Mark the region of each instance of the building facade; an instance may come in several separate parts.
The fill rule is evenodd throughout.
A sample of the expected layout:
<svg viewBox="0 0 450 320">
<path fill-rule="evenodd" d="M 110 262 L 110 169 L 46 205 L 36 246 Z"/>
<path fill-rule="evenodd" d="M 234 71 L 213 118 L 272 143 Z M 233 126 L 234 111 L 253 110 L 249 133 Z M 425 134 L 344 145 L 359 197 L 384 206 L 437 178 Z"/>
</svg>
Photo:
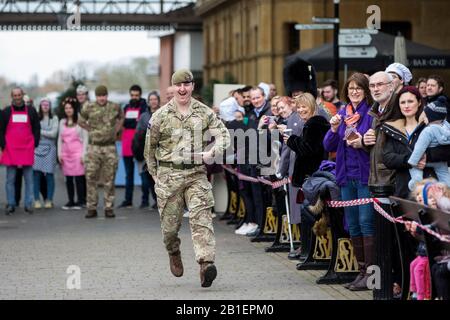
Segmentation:
<svg viewBox="0 0 450 320">
<path fill-rule="evenodd" d="M 333 0 L 198 0 L 194 11 L 203 19 L 204 58 L 203 79 L 205 84 L 214 79 L 223 81 L 228 73 L 239 83 L 256 84 L 261 81 L 275 83 L 283 93 L 283 79 L 282 74 L 285 57 L 296 52 L 316 47 L 333 40 L 333 30 L 313 30 L 297 31 L 294 26 L 299 23 L 312 24 L 312 16 L 321 17 L 334 17 Z M 393 34 L 400 30 L 406 39 L 439 49 L 450 50 L 450 20 L 446 16 L 450 9 L 450 1 L 442 0 L 340 0 L 340 28 L 366 28 L 368 19 L 371 14 L 367 12 L 367 8 L 375 3 L 380 7 L 381 21 L 381 31 Z M 417 69 L 412 71 L 416 78 L 434 73 L 443 76 L 446 83 L 450 83 L 450 72 L 446 69 L 435 69 L 431 70 Z M 333 77 L 333 72 L 318 74 L 319 83 L 329 77 Z M 339 77 L 343 81 L 343 71 Z"/>
</svg>

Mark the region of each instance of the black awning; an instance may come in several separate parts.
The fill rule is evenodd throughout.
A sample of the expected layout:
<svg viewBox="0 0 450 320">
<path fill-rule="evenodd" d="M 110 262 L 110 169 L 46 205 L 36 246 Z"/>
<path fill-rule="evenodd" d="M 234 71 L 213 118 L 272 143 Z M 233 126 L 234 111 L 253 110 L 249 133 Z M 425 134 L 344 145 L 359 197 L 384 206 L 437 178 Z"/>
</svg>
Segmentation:
<svg viewBox="0 0 450 320">
<path fill-rule="evenodd" d="M 394 46 L 395 36 L 380 32 L 373 35 L 370 45 L 376 47 L 377 51 L 376 57 L 372 58 L 340 58 L 340 70 L 343 70 L 346 64 L 349 70 L 356 70 L 369 73 L 377 71 L 383 70 L 390 64 L 394 62 Z M 407 56 L 410 68 L 415 69 L 421 68 L 424 69 L 437 69 L 450 68 L 450 52 L 448 52 L 407 40 L 405 40 Z M 288 57 L 287 61 L 295 56 L 305 60 L 311 63 L 315 67 L 316 71 L 334 71 L 333 46 L 332 42 L 309 50 L 305 50 Z"/>
</svg>

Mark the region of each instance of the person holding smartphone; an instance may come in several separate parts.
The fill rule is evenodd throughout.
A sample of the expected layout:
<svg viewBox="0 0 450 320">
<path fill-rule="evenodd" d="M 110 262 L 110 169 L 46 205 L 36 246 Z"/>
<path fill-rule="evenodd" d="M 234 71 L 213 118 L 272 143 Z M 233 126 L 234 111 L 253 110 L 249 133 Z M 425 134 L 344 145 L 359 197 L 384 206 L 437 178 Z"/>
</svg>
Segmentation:
<svg viewBox="0 0 450 320">
<path fill-rule="evenodd" d="M 343 87 L 343 95 L 347 103 L 345 107 L 330 119 L 331 128 L 327 133 L 323 142 L 325 149 L 329 152 L 336 152 L 336 181 L 341 190 L 342 200 L 352 200 L 370 197 L 368 182 L 370 167 L 370 161 L 369 154 L 366 149 L 362 147 L 362 136 L 371 128 L 372 118 L 368 113 L 372 102 L 369 87 L 369 80 L 361 73 L 353 73 Z M 344 286 L 348 289 L 356 291 L 361 290 L 368 290 L 366 268 L 373 264 L 374 252 L 374 213 L 371 205 L 367 205 L 348 207 L 344 208 L 345 212 L 345 217 L 349 227 L 349 231 L 360 272 L 354 281 Z"/>
<path fill-rule="evenodd" d="M 305 179 L 319 169 L 320 163 L 328 157 L 323 147 L 322 142 L 330 126 L 327 120 L 322 116 L 318 114 L 318 108 L 314 96 L 309 93 L 302 93 L 295 98 L 299 118 L 304 122 L 303 128 L 300 135 L 290 135 L 289 129 L 283 129 L 281 126 L 279 127 L 283 134 L 283 138 L 288 147 L 296 153 L 294 168 L 292 176 L 292 185 L 295 187 L 301 187 Z"/>
</svg>

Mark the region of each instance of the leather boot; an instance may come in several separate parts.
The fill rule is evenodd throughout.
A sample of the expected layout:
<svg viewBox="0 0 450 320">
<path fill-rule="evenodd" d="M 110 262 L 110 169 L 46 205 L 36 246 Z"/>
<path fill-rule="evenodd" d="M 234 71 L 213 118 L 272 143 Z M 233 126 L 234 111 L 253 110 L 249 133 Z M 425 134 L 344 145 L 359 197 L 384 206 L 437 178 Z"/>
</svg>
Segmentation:
<svg viewBox="0 0 450 320">
<path fill-rule="evenodd" d="M 216 278 L 217 274 L 217 270 L 214 264 L 209 262 L 205 262 L 200 264 L 200 272 L 201 286 L 204 287 L 210 287 L 214 279 Z"/>
<path fill-rule="evenodd" d="M 351 237 L 351 238 L 354 254 L 356 258 L 358 265 L 359 273 L 353 281 L 344 285 L 345 288 L 348 289 L 353 285 L 361 280 L 361 279 L 364 275 L 366 271 L 365 269 L 364 256 L 363 237 Z"/>
<path fill-rule="evenodd" d="M 88 210 L 87 215 L 86 213 L 85 218 L 93 218 L 97 217 L 97 210 L 93 209 L 94 210 Z"/>
<path fill-rule="evenodd" d="M 301 252 L 299 256 L 300 261 L 301 260 L 305 260 L 307 257 L 311 248 L 311 225 L 310 225 L 305 221 L 303 221 L 300 225 L 300 234 L 301 246 L 300 248 Z"/>
<path fill-rule="evenodd" d="M 374 244 L 375 244 L 373 236 L 367 236 L 363 238 L 364 252 L 364 256 L 365 268 L 369 267 L 369 266 L 373 265 L 374 257 Z M 367 282 L 370 275 L 366 272 L 365 271 L 364 277 L 358 282 L 351 286 L 350 287 L 349 289 L 353 291 L 357 291 L 370 290 L 367 286 Z"/>
<path fill-rule="evenodd" d="M 184 271 L 181 256 L 181 252 L 179 251 L 173 254 L 169 254 L 170 264 L 170 269 L 172 273 L 175 277 L 180 277 L 182 276 Z"/>
<path fill-rule="evenodd" d="M 113 209 L 105 209 L 104 214 L 105 212 L 105 217 L 108 218 L 114 218 L 115 216 L 115 215 L 113 211 Z"/>
</svg>

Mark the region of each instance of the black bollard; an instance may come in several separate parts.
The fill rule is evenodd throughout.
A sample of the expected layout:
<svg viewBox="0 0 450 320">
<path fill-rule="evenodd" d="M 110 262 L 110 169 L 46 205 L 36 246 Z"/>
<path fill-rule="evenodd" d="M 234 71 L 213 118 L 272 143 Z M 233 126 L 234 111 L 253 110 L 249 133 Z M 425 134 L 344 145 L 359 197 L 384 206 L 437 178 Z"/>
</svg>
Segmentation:
<svg viewBox="0 0 450 320">
<path fill-rule="evenodd" d="M 374 300 L 392 300 L 393 296 L 392 265 L 392 252 L 393 230 L 393 224 L 390 222 L 381 215 L 375 212 L 375 263 L 380 269 L 380 288 L 375 288 L 373 291 Z M 389 186 L 376 186 L 378 187 L 369 186 L 372 197 L 381 199 L 382 198 L 388 199 L 393 193 L 393 188 Z M 388 213 L 392 215 L 391 208 L 389 203 L 381 203 L 380 206 Z"/>
</svg>

